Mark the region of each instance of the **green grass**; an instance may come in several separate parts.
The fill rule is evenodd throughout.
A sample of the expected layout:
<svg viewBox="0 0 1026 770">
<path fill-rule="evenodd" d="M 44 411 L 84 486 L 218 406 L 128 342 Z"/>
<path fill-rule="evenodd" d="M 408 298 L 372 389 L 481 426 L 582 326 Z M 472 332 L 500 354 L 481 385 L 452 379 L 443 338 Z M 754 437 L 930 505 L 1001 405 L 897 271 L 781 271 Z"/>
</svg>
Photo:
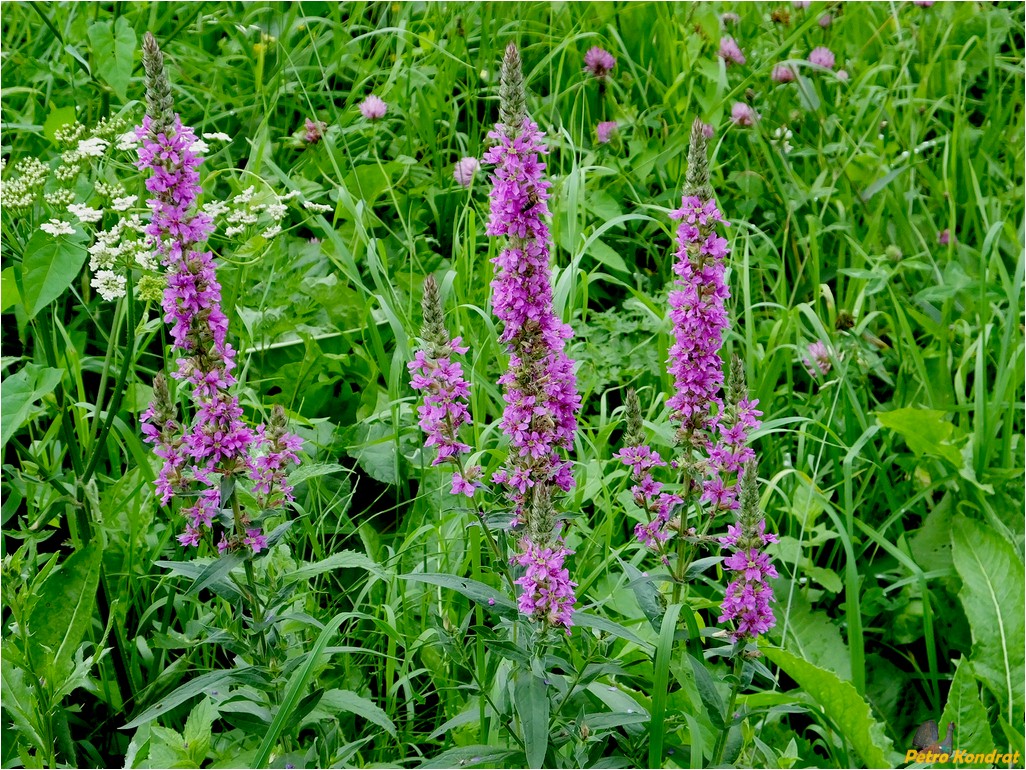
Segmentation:
<svg viewBox="0 0 1026 770">
<path fill-rule="evenodd" d="M 12 413 L 15 374 L 58 370 L 53 386 L 30 399 L 3 444 L 3 766 L 257 766 L 419 766 L 527 766 L 520 699 L 533 689 L 504 685 L 524 670 L 506 615 L 451 588 L 400 578 L 414 572 L 473 578 L 504 597 L 503 577 L 465 504 L 448 494 L 448 478 L 422 446 L 406 365 L 418 345 L 422 278 L 439 279 L 450 329 L 469 342 L 473 458 L 491 474 L 504 459 L 499 378 L 506 361 L 488 299 L 497 239 L 486 237 L 488 180 L 481 171 L 468 192 L 451 179 L 455 160 L 483 154 L 497 111 L 498 60 L 509 40 L 522 48 L 531 114 L 548 134 L 556 311 L 576 329 L 571 346 L 584 406 L 573 459 L 577 486 L 566 498 L 579 612 L 593 616 L 533 664 L 554 678 L 545 766 L 706 766 L 724 736 L 724 761 L 741 766 L 842 767 L 867 764 L 866 745 L 905 752 L 920 722 L 957 714 L 956 747 L 1022 748 L 1022 688 L 1005 693 L 995 672 L 1022 661 L 1022 592 L 999 595 L 1014 632 L 995 649 L 983 589 L 966 550 L 986 542 L 991 562 L 1022 571 L 1024 340 L 1023 25 L 1021 4 L 815 4 L 805 11 L 786 4 L 577 3 L 433 5 L 386 3 L 7 4 L 4 9 L 2 120 L 6 185 L 19 158 L 58 158 L 53 121 L 72 114 L 87 127 L 112 114 L 141 119 L 143 89 L 139 47 L 119 74 L 94 40 L 105 22 L 155 34 L 166 55 L 177 111 L 199 132 L 227 132 L 203 166 L 204 201 L 227 200 L 252 185 L 333 206 L 317 216 L 293 206 L 276 240 L 212 238 L 241 372 L 240 400 L 255 420 L 280 403 L 305 441 L 310 476 L 298 484 L 293 523 L 269 557 L 253 563 L 278 620 L 257 634 L 227 570 L 195 591 L 195 560 L 174 539 L 182 524 L 152 494 L 158 464 L 137 430 L 155 372 L 172 364 L 158 304 L 135 296 L 110 304 L 95 295 L 86 266 L 36 315 L 26 310 L 22 269 L 30 236 L 52 214 L 40 201 L 27 215 L 2 214 L 4 414 Z M 766 667 L 736 692 L 737 725 L 716 724 L 709 704 L 732 701 L 731 661 L 709 654 L 725 579 L 715 564 L 692 579 L 674 636 L 646 616 L 664 584 L 630 576 L 660 566 L 631 542 L 638 514 L 619 461 L 625 389 L 637 388 L 654 448 L 672 450 L 665 406 L 673 221 L 685 173 L 689 125 L 696 116 L 713 124 L 711 179 L 729 227 L 732 326 L 723 352 L 742 356 L 750 389 L 766 416 L 755 440 L 768 525 L 777 534 L 777 625 L 765 640 L 825 673 Z M 68 661 L 39 664 L 40 597 L 79 598 L 87 616 Z M 798 65 L 798 83 L 773 83 L 774 63 L 803 60 L 816 45 L 830 46 L 848 81 Z M 716 54 L 720 12 L 736 10 L 746 65 L 724 69 Z M 77 200 L 86 200 L 99 176 L 144 195 L 139 174 L 122 158 L 78 178 Z M 594 44 L 610 50 L 619 63 L 604 95 L 582 72 L 583 53 Z M 308 116 L 329 124 L 323 142 L 298 151 L 288 140 Z M 189 682 L 214 671 L 229 677 L 139 721 Z M 831 372 L 811 378 L 801 360 L 816 339 L 831 347 Z M 879 730 L 864 746 L 843 717 L 863 704 Z M 389 102 L 386 120 L 369 127 L 355 107 L 370 92 Z M 762 116 L 752 130 L 730 125 L 730 106 L 747 99 Z M 75 571 L 90 541 L 103 544 L 95 584 Z M 612 145 L 597 145 L 593 126 L 602 119 L 620 124 Z M 852 687 L 844 710 L 824 699 L 841 680 Z M 948 693 L 962 666 L 969 674 L 958 709 Z M 792 131 L 789 154 L 773 136 L 779 127 Z M 968 523 L 984 533 L 976 543 L 958 537 Z"/>
</svg>

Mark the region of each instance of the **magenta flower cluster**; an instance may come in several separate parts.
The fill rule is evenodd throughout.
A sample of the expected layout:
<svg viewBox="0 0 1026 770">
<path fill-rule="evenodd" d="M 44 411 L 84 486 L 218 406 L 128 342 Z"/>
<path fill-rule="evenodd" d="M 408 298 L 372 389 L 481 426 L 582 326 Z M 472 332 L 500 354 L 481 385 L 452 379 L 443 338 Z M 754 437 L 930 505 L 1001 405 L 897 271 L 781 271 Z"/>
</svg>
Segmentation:
<svg viewBox="0 0 1026 770">
<path fill-rule="evenodd" d="M 513 557 L 511 562 L 525 568 L 525 574 L 515 581 L 523 590 L 518 600 L 518 607 L 521 613 L 536 620 L 545 622 L 552 626 L 562 625 L 569 636 L 575 599 L 574 590 L 578 584 L 570 580 L 569 573 L 564 565 L 565 557 L 572 554 L 560 538 L 556 540 L 554 547 L 540 547 L 525 537 L 521 543 L 521 552 Z"/>
<path fill-rule="evenodd" d="M 738 400 L 736 404 L 728 403 L 722 412 L 712 420 L 717 440 L 709 451 L 709 474 L 704 482 L 702 500 L 711 504 L 714 511 L 733 510 L 738 509 L 738 476 L 747 462 L 755 458 L 755 452 L 748 444 L 750 433 L 761 425 L 762 412 L 757 409 L 758 400 L 745 397 Z"/>
<path fill-rule="evenodd" d="M 721 40 L 718 54 L 720 58 L 724 60 L 727 65 L 734 64 L 742 65 L 746 63 L 746 58 L 734 38 L 729 36 L 723 36 Z"/>
<path fill-rule="evenodd" d="M 672 418 L 684 436 L 691 436 L 710 427 L 712 405 L 722 408 L 719 392 L 723 381 L 722 362 L 719 356 L 723 333 L 729 323 L 725 303 L 731 294 L 724 280 L 724 260 L 729 251 L 726 239 L 718 235 L 715 229 L 717 224 L 728 224 L 722 218 L 714 200 L 702 201 L 698 196 L 683 196 L 681 208 L 670 214 L 678 220 L 676 260 L 672 269 L 678 277 L 675 289 L 669 295 L 674 342 L 670 349 L 669 372 L 674 379 L 674 391 L 668 402 Z"/>
<path fill-rule="evenodd" d="M 739 548 L 739 541 L 745 539 L 742 525 L 738 523 L 728 527 L 728 535 L 719 539 L 721 544 L 735 550 L 723 563 L 725 568 L 734 573 L 734 577 L 728 585 L 718 621 L 722 623 L 736 621 L 737 625 L 733 635 L 734 641 L 763 634 L 775 625 L 775 617 L 769 603 L 774 599 L 771 587 L 766 583 L 767 578 L 777 578 L 778 574 L 769 557 L 760 547 Z M 754 536 L 764 546 L 779 540 L 776 536 L 765 532 L 765 521 L 761 520 Z"/>
<path fill-rule="evenodd" d="M 515 139 L 498 129 L 488 135 L 498 143 L 485 154 L 485 162 L 495 164 L 488 234 L 509 237 L 506 247 L 493 261 L 496 268 L 492 298 L 493 312 L 505 324 L 499 342 L 506 344 L 511 355 L 508 370 L 499 381 L 504 387 L 505 408 L 501 428 L 510 439 L 512 467 L 497 474 L 495 480 L 514 489 L 513 501 L 519 510 L 527 489 L 540 482 L 551 482 L 566 492 L 574 485 L 569 461 L 561 459 L 558 449 L 572 449 L 580 403 L 572 361 L 565 354 L 565 340 L 573 335 L 569 325 L 562 323 L 553 312 L 548 227 L 543 218 L 548 215 L 549 183 L 542 177 L 545 166 L 539 156 L 547 151 L 537 126 L 527 119 Z"/>
<path fill-rule="evenodd" d="M 614 456 L 630 468 L 632 479 L 635 483 L 631 490 L 635 502 L 647 515 L 650 520 L 646 523 L 639 523 L 635 528 L 635 537 L 645 547 L 657 549 L 670 538 L 670 534 L 667 527 L 676 506 L 680 505 L 683 501 L 679 496 L 663 492 L 663 484 L 654 480 L 651 471 L 654 467 L 664 467 L 668 464 L 663 461 L 658 452 L 645 445 L 624 447 Z"/>
<path fill-rule="evenodd" d="M 201 487 L 194 503 L 182 510 L 187 519 L 186 531 L 177 538 L 184 545 L 195 546 L 222 508 L 219 481 L 212 476 L 249 474 L 259 482 L 270 469 L 254 465 L 249 450 L 262 439 L 245 423 L 238 399 L 228 390 L 234 385 L 235 351 L 227 341 L 228 321 L 221 309 L 221 292 L 211 252 L 197 248 L 212 232 L 211 218 L 193 208 L 200 190 L 198 168 L 202 160 L 191 148 L 197 137 L 176 115 L 169 131 L 154 134 L 150 115 L 135 132 L 140 141 L 137 168 L 150 172 L 145 185 L 154 197 L 148 201 L 153 215 L 146 231 L 166 270 L 167 283 L 162 302 L 165 322 L 171 325 L 172 348 L 178 356 L 172 377 L 190 385 L 195 414 L 190 426 L 179 426 L 168 403 L 154 402 L 141 416 L 144 439 L 156 445 L 155 453 L 165 461 L 155 484 L 163 505 L 194 481 Z M 247 542 L 256 552 L 264 546 L 258 529 L 247 532 Z M 290 446 L 297 447 L 299 440 L 292 436 Z"/>
<path fill-rule="evenodd" d="M 437 447 L 437 454 L 431 465 L 438 465 L 448 462 L 458 465 L 452 480 L 452 493 L 471 497 L 480 485 L 475 479 L 481 468 L 476 467 L 463 472 L 458 457 L 472 448 L 459 439 L 459 428 L 472 422 L 467 405 L 469 385 L 465 379 L 461 363 L 446 356 L 433 357 L 429 351 L 419 350 L 408 366 L 411 376 L 411 388 L 425 392 L 424 403 L 418 407 L 419 424 L 427 437 L 425 445 Z M 453 353 L 463 355 L 470 349 L 461 345 L 461 337 L 455 337 L 448 343 Z"/>
</svg>

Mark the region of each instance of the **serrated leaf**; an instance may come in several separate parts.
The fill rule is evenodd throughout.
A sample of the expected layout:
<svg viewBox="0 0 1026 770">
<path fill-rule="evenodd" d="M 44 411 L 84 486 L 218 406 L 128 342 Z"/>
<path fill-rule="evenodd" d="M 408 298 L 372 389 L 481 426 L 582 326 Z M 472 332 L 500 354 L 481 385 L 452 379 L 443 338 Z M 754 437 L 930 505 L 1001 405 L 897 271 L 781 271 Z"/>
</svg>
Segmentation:
<svg viewBox="0 0 1026 770">
<path fill-rule="evenodd" d="M 28 364 L 19 371 L 3 379 L 0 385 L 0 401 L 2 405 L 0 412 L 0 449 L 4 446 L 30 416 L 34 404 L 57 387 L 64 373 L 63 369 L 43 367 L 33 364 Z"/>
<path fill-rule="evenodd" d="M 37 229 L 26 244 L 21 271 L 23 298 L 28 318 L 33 319 L 38 312 L 61 296 L 79 274 L 85 262 L 87 253 L 81 242 L 84 236 L 77 231 L 72 235 L 54 236 Z"/>
<path fill-rule="evenodd" d="M 954 519 L 952 529 L 952 555 L 955 567 L 963 583 L 959 598 L 969 622 L 973 640 L 972 657 L 974 673 L 993 693 L 1001 707 L 1002 714 L 1011 724 L 1022 724 L 1024 715 L 1024 680 L 1026 676 L 1026 649 L 1023 644 L 1026 627 L 1023 611 L 1026 601 L 1023 563 L 1010 544 L 984 524 L 959 516 Z"/>
<path fill-rule="evenodd" d="M 902 761 L 902 755 L 895 751 L 891 740 L 886 734 L 884 726 L 876 721 L 869 705 L 850 682 L 843 681 L 834 673 L 814 665 L 782 649 L 770 647 L 760 647 L 763 654 L 785 672 L 812 698 L 817 702 L 868 767 L 893 767 Z"/>
<path fill-rule="evenodd" d="M 135 32 L 125 15 L 121 16 L 113 24 L 108 20 L 95 22 L 88 28 L 88 35 L 93 54 L 93 71 L 95 75 L 108 84 L 122 101 L 126 101 L 133 67 L 133 59 L 137 40 Z"/>
</svg>

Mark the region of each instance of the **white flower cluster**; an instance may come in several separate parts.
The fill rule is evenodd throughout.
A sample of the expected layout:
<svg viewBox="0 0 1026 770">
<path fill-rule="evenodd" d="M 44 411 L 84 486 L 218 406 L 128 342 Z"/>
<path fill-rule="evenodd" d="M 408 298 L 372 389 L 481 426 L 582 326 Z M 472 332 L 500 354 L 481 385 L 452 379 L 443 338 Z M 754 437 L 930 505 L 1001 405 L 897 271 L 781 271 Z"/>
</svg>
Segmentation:
<svg viewBox="0 0 1026 770">
<path fill-rule="evenodd" d="M 74 228 L 69 222 L 56 218 L 52 218 L 48 221 L 40 225 L 40 230 L 53 236 L 70 235 L 76 233 Z"/>
<path fill-rule="evenodd" d="M 779 145 L 781 150 L 784 154 L 788 154 L 793 150 L 793 146 L 791 145 L 789 140 L 793 137 L 791 130 L 785 127 L 781 126 L 776 128 L 772 136 L 771 142 Z"/>
<path fill-rule="evenodd" d="M 20 160 L 13 165 L 13 172 L 19 175 L 13 179 L 0 181 L 0 208 L 9 209 L 19 211 L 31 208 L 44 185 L 50 169 L 36 158 L 30 157 Z"/>
<path fill-rule="evenodd" d="M 225 237 L 234 237 L 244 232 L 247 228 L 258 225 L 264 227 L 259 236 L 269 240 L 282 232 L 281 224 L 287 212 L 287 202 L 300 194 L 298 190 L 292 191 L 281 197 L 272 191 L 257 193 L 255 186 L 251 186 L 231 199 L 230 203 L 216 201 L 204 205 L 202 210 L 214 219 L 223 215 L 227 226 L 224 231 Z"/>
<path fill-rule="evenodd" d="M 135 266 L 151 271 L 158 269 L 156 257 L 144 238 L 138 236 L 144 234 L 146 226 L 136 214 L 118 220 L 110 229 L 97 231 L 94 242 L 88 249 L 90 256 L 90 269 L 94 275 L 91 284 L 104 300 L 111 301 L 124 296 L 127 282 L 127 272 Z"/>
</svg>

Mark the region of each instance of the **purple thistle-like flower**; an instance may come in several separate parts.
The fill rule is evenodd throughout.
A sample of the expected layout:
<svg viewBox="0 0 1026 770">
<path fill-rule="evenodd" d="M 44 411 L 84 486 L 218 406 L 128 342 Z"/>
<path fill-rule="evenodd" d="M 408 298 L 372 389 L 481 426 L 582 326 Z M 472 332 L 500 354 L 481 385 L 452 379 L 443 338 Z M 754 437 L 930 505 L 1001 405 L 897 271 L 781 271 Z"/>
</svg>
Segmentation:
<svg viewBox="0 0 1026 770">
<path fill-rule="evenodd" d="M 818 340 L 809 344 L 807 349 L 808 353 L 802 360 L 810 375 L 814 377 L 820 374 L 825 375 L 830 371 L 832 366 L 829 349 L 824 342 Z"/>
<path fill-rule="evenodd" d="M 721 38 L 718 56 L 725 61 L 727 65 L 734 64 L 742 65 L 746 63 L 746 58 L 735 40 L 729 36 L 725 36 Z"/>
<path fill-rule="evenodd" d="M 387 112 L 388 106 L 386 102 L 376 95 L 372 94 L 359 104 L 358 108 L 364 118 L 370 121 L 375 121 L 384 118 Z"/>
<path fill-rule="evenodd" d="M 593 47 L 586 52 L 584 59 L 585 70 L 594 77 L 599 79 L 603 79 L 616 67 L 616 60 L 611 53 L 599 47 Z"/>
<path fill-rule="evenodd" d="M 306 144 L 315 144 L 320 141 L 326 128 L 326 124 L 321 121 L 315 121 L 308 118 L 305 118 L 303 139 Z"/>
<path fill-rule="evenodd" d="M 760 118 L 759 114 L 749 105 L 742 102 L 736 102 L 732 105 L 731 112 L 731 119 L 734 124 L 743 127 L 753 127 Z"/>
<path fill-rule="evenodd" d="M 520 545 L 520 552 L 511 558 L 511 562 L 525 568 L 525 574 L 514 582 L 523 589 L 518 601 L 518 608 L 524 615 L 552 626 L 562 625 L 569 635 L 575 598 L 574 589 L 577 584 L 570 580 L 568 571 L 564 565 L 565 557 L 572 554 L 561 538 L 556 538 L 553 546 L 541 547 L 525 537 Z"/>
<path fill-rule="evenodd" d="M 790 65 L 782 63 L 774 65 L 771 75 L 771 79 L 776 82 L 783 83 L 793 82 L 795 79 L 795 75 L 794 71 Z"/>
<path fill-rule="evenodd" d="M 456 182 L 464 187 L 470 187 L 476 173 L 480 168 L 480 163 L 476 157 L 463 157 L 454 166 L 453 175 Z"/>
<path fill-rule="evenodd" d="M 598 142 L 602 144 L 608 144 L 611 140 L 618 127 L 616 121 L 604 121 L 596 124 L 596 137 Z"/>
<path fill-rule="evenodd" d="M 812 50 L 808 57 L 808 61 L 813 64 L 829 69 L 833 69 L 835 62 L 835 57 L 832 51 L 828 47 L 820 46 Z"/>
</svg>

